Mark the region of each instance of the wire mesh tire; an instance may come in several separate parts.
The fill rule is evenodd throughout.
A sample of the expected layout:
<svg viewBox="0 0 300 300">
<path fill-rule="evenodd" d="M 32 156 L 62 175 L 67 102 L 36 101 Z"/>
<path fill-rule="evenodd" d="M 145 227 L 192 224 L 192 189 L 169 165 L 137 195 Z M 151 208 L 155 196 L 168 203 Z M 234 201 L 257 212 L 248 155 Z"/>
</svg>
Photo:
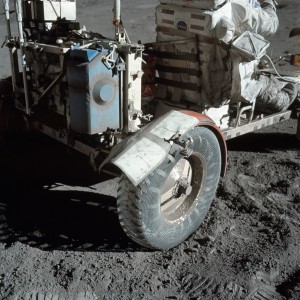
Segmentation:
<svg viewBox="0 0 300 300">
<path fill-rule="evenodd" d="M 120 179 L 117 198 L 117 207 L 120 223 L 127 236 L 140 245 L 152 249 L 167 250 L 179 244 L 191 235 L 203 222 L 208 212 L 215 195 L 219 180 L 221 168 L 221 155 L 219 143 L 214 133 L 205 127 L 198 127 L 191 130 L 182 136 L 182 140 L 189 140 L 190 155 L 186 155 L 178 145 L 174 144 L 169 155 L 148 177 L 135 187 L 127 177 L 123 174 Z"/>
</svg>

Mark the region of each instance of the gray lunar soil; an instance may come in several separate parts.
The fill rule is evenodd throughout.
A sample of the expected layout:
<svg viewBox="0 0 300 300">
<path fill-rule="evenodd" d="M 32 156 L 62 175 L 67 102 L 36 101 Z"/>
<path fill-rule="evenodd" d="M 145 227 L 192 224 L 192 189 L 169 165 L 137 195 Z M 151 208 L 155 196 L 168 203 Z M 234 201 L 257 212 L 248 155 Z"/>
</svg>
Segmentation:
<svg viewBox="0 0 300 300">
<path fill-rule="evenodd" d="M 228 163 L 227 174 L 220 183 L 213 205 L 203 225 L 186 241 L 174 249 L 162 252 L 144 249 L 127 238 L 120 227 L 116 211 L 116 195 L 118 187 L 118 178 L 98 177 L 90 170 L 86 158 L 39 134 L 0 137 L 0 300 L 29 300 L 159 299 L 232 299 L 263 300 L 300 299 L 300 146 L 295 137 L 296 121 L 290 120 L 228 142 Z M 132 40 L 153 41 L 155 37 L 155 9 L 157 1 L 130 0 L 122 2 L 123 10 L 122 19 Z M 300 53 L 300 40 L 289 40 L 289 30 L 300 25 L 300 2 L 296 0 L 280 0 L 278 10 L 280 21 L 280 31 L 271 39 L 270 56 L 277 57 L 285 52 Z M 107 35 L 108 29 L 112 36 L 111 15 L 112 1 L 78 1 L 78 20 L 89 29 Z M 0 76 L 8 75 L 7 50 L 3 48 L 0 53 Z M 1 38 L 5 36 L 4 16 L 0 15 Z"/>
</svg>

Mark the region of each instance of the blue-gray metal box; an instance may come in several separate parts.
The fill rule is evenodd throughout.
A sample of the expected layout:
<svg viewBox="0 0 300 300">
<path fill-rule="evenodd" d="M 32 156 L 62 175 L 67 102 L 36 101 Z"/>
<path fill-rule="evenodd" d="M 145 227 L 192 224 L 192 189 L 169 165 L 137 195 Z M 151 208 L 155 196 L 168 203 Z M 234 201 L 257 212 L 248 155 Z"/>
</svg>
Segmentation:
<svg viewBox="0 0 300 300">
<path fill-rule="evenodd" d="M 67 69 L 67 73 L 69 90 L 70 106 L 71 129 L 79 133 L 86 134 L 92 134 L 101 133 L 108 129 L 118 129 L 121 127 L 120 120 L 119 80 L 118 75 L 114 74 L 112 70 L 107 68 L 102 61 L 103 58 L 108 52 L 104 50 L 78 49 L 71 49 Z"/>
</svg>

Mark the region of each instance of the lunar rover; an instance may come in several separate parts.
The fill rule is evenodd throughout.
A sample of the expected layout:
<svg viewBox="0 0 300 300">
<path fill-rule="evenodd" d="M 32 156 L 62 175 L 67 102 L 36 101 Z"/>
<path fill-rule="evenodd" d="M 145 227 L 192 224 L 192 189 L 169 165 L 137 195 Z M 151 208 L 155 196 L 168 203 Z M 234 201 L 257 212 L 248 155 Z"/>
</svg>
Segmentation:
<svg viewBox="0 0 300 300">
<path fill-rule="evenodd" d="M 231 60 L 228 47 L 214 37 L 214 31 L 208 25 L 214 12 L 224 8 L 224 1 L 200 0 L 200 7 L 179 6 L 173 1 L 164 1 L 156 8 L 157 28 L 157 40 L 151 44 L 132 43 L 120 20 L 120 0 L 114 2 L 114 15 L 115 37 L 110 39 L 81 27 L 76 18 L 76 0 L 14 0 L 18 26 L 18 37 L 13 37 L 11 32 L 9 0 L 3 0 L 7 25 L 7 35 L 5 43 L 9 52 L 12 73 L 11 77 L 1 80 L 1 112 L 0 119 L 1 131 L 8 131 L 20 123 L 23 129 L 36 130 L 86 155 L 91 166 L 98 172 L 106 172 L 120 177 L 117 201 L 117 209 L 120 222 L 126 234 L 139 245 L 154 249 L 169 249 L 179 244 L 191 235 L 203 222 L 214 199 L 220 176 L 224 176 L 226 169 L 226 140 L 290 118 L 296 113 L 291 110 L 267 115 L 255 110 L 255 103 L 231 100 Z M 19 114 L 20 120 L 15 122 Z"/>
</svg>

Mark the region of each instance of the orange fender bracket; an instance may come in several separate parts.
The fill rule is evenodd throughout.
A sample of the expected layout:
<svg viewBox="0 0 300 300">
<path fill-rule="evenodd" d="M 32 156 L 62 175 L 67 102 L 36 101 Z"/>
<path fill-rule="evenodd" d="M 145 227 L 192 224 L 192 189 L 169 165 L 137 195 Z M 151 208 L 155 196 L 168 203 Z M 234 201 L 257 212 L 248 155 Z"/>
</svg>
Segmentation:
<svg viewBox="0 0 300 300">
<path fill-rule="evenodd" d="M 225 138 L 220 128 L 215 125 L 214 121 L 207 116 L 193 111 L 183 110 L 185 111 L 180 111 L 183 113 L 194 117 L 198 119 L 199 122 L 197 126 L 204 126 L 208 128 L 214 132 L 219 142 L 222 157 L 221 176 L 224 177 L 226 173 L 227 163 L 227 146 Z"/>
</svg>

